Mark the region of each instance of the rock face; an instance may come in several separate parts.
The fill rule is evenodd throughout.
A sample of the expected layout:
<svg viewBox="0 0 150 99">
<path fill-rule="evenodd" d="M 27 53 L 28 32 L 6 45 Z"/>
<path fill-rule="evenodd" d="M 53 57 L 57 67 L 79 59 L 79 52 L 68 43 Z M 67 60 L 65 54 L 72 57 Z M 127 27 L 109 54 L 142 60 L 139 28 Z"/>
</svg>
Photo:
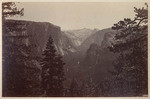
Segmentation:
<svg viewBox="0 0 150 99">
<path fill-rule="evenodd" d="M 112 28 L 108 28 L 106 29 L 100 30 L 95 33 L 87 38 L 78 48 L 81 52 L 86 52 L 86 51 L 90 46 L 93 42 L 94 43 L 100 46 L 101 46 L 103 39 L 105 35 L 105 34 L 109 32 L 109 33 L 113 33 L 117 32 L 111 29 Z"/>
<path fill-rule="evenodd" d="M 69 52 L 73 52 L 75 50 L 74 47 L 73 43 L 70 38 L 69 38 L 62 32 L 60 27 L 47 22 L 40 22 L 24 21 L 20 21 L 20 20 L 18 21 L 24 24 L 25 24 L 26 28 L 25 32 L 24 32 L 21 34 L 18 35 L 24 35 L 22 34 L 28 35 L 28 38 L 23 42 L 27 45 L 32 45 L 33 54 L 34 52 L 37 56 L 41 56 L 44 49 L 45 49 L 46 45 L 47 42 L 49 37 L 52 36 L 54 43 L 55 46 L 58 53 L 62 55 L 67 54 Z M 19 22 L 16 20 L 7 20 L 10 22 Z"/>
<path fill-rule="evenodd" d="M 62 55 L 67 55 L 70 53 L 75 53 L 73 52 L 81 53 L 85 53 L 88 49 L 92 43 L 94 43 L 100 46 L 105 47 L 109 45 L 110 45 L 110 41 L 109 43 L 111 37 L 108 36 L 112 35 L 113 36 L 115 32 L 111 29 L 110 28 L 102 30 L 94 29 L 93 30 L 85 28 L 84 29 L 72 30 L 62 32 L 60 27 L 47 22 L 40 22 L 24 21 L 20 21 L 19 19 L 19 22 L 21 22 L 26 25 L 26 30 L 24 33 L 24 34 L 30 36 L 23 42 L 27 45 L 31 45 L 35 47 L 33 47 L 33 52 L 39 56 L 41 56 L 43 51 L 45 48 L 47 41 L 50 35 L 51 36 L 52 36 L 54 43 L 55 46 L 58 53 Z M 7 20 L 10 22 L 17 22 L 17 20 Z M 109 40 L 107 39 L 109 38 Z"/>
<path fill-rule="evenodd" d="M 105 34 L 103 40 L 101 44 L 102 49 L 103 48 L 106 48 L 110 46 L 111 46 L 112 43 L 115 43 L 115 36 L 116 32 L 108 32 L 106 33 Z"/>
<path fill-rule="evenodd" d="M 101 49 L 100 46 L 96 45 L 98 44 L 92 43 L 86 53 L 86 59 L 87 63 L 89 63 L 90 68 L 95 65 L 97 64 L 99 59 L 97 58 L 99 58 Z"/>
<path fill-rule="evenodd" d="M 26 22 L 27 26 L 27 32 L 26 30 L 27 35 L 32 35 L 30 36 L 29 37 L 29 43 L 32 43 L 30 44 L 35 45 L 35 47 L 34 52 L 40 55 L 41 55 L 43 50 L 45 49 L 47 41 L 48 41 L 49 36 L 53 36 L 52 37 L 55 43 L 55 45 L 57 45 L 59 44 L 59 40 L 58 36 L 59 37 L 61 32 L 60 27 L 56 26 L 53 25 L 49 23 L 33 22 Z M 56 47 L 57 49 L 60 53 L 60 48 L 59 50 L 57 46 Z"/>
<path fill-rule="evenodd" d="M 98 29 L 95 29 L 91 30 L 93 29 L 84 28 L 83 29 L 71 30 L 64 31 L 65 34 L 70 38 L 71 38 L 74 43 L 75 46 L 77 47 L 81 45 L 84 41 L 86 39 L 90 36 L 98 31 Z"/>
</svg>

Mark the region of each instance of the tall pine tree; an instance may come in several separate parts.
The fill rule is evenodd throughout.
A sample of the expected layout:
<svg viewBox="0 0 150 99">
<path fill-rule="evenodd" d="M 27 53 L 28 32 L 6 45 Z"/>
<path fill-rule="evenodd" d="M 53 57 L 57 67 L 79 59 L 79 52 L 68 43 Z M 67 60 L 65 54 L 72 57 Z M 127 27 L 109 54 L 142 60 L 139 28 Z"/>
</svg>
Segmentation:
<svg viewBox="0 0 150 99">
<path fill-rule="evenodd" d="M 46 96 L 63 96 L 63 92 L 64 90 L 63 86 L 64 76 L 64 72 L 63 67 L 65 63 L 62 61 L 62 57 L 61 56 L 56 54 L 55 45 L 54 47 L 53 41 L 51 37 L 49 37 L 46 47 L 46 49 L 45 49 L 43 54 L 43 58 L 41 62 L 42 68 L 42 87 Z"/>
</svg>

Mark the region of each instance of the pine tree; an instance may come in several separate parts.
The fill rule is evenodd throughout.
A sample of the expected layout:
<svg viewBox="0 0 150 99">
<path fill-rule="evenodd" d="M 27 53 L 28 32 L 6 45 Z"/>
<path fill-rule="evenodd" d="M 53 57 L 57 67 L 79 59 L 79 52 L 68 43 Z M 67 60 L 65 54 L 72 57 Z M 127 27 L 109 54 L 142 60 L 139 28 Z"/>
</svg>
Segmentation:
<svg viewBox="0 0 150 99">
<path fill-rule="evenodd" d="M 148 57 L 147 47 L 148 23 L 148 6 L 146 3 L 146 8 L 138 8 L 140 9 L 135 8 L 134 12 L 136 13 L 135 15 L 135 19 L 133 20 L 126 18 L 122 21 L 120 21 L 111 28 L 114 29 L 118 31 L 118 34 L 116 34 L 115 38 L 117 42 L 114 44 L 112 44 L 112 46 L 110 49 L 114 52 L 120 53 L 120 57 L 116 61 L 115 66 L 114 64 L 115 69 L 113 73 L 117 80 L 118 79 L 122 79 L 123 81 L 122 85 L 123 87 L 121 88 L 123 91 L 122 95 L 127 96 L 125 95 L 132 96 L 140 96 L 148 93 L 148 74 L 147 70 L 148 70 L 147 62 Z M 130 90 L 127 89 L 130 88 Z"/>
<path fill-rule="evenodd" d="M 42 87 L 46 96 L 63 96 L 63 90 L 64 90 L 63 86 L 64 76 L 64 72 L 63 67 L 65 63 L 62 61 L 62 57 L 61 56 L 56 54 L 56 51 L 54 46 L 53 41 L 51 37 L 49 37 L 46 47 L 46 49 L 45 49 L 43 54 L 43 58 L 41 62 L 42 68 Z"/>
</svg>

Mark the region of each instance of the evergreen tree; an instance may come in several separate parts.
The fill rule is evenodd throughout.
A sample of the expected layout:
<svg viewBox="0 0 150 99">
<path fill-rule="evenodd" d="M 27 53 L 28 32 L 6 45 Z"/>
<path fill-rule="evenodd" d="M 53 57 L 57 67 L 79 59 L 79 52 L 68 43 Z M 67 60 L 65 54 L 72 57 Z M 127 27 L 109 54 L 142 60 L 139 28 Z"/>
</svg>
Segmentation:
<svg viewBox="0 0 150 99">
<path fill-rule="evenodd" d="M 74 76 L 71 82 L 69 92 L 69 96 L 74 97 L 79 97 L 80 95 L 80 91 L 79 86 L 76 79 L 75 80 Z"/>
<path fill-rule="evenodd" d="M 118 31 L 118 34 L 116 34 L 115 38 L 117 42 L 110 47 L 110 49 L 114 52 L 120 53 L 120 57 L 116 61 L 114 66 L 115 70 L 111 73 L 115 76 L 116 79 L 122 79 L 121 83 L 120 83 L 117 85 L 121 84 L 122 87 L 117 86 L 119 87 L 122 91 L 123 89 L 122 95 L 127 96 L 140 96 L 144 94 L 148 94 L 148 74 L 147 70 L 148 70 L 147 62 L 148 57 L 147 54 L 148 54 L 147 50 L 147 46 L 148 24 L 148 6 L 146 3 L 146 8 L 138 8 L 140 9 L 135 8 L 134 12 L 136 13 L 135 15 L 135 19 L 133 20 L 126 18 L 122 21 L 120 21 L 111 28 L 114 29 Z"/>
<path fill-rule="evenodd" d="M 20 50 L 16 44 L 11 41 L 15 39 L 10 35 L 10 32 L 12 32 L 16 31 L 16 28 L 18 28 L 18 23 L 13 24 L 7 24 L 6 19 L 6 17 L 11 17 L 17 15 L 22 15 L 22 11 L 24 10 L 19 11 L 16 6 L 15 3 L 9 2 L 5 2 L 3 3 L 2 4 L 2 31 L 3 29 L 2 35 L 3 43 L 2 47 L 3 51 L 2 59 L 3 65 L 3 86 L 3 93 L 2 91 L 3 96 L 13 96 L 17 94 L 17 92 L 19 96 L 22 92 L 23 87 L 22 83 L 23 79 L 19 77 L 23 77 L 22 71 L 23 73 L 23 68 L 18 66 L 19 64 L 20 63 L 16 61 L 18 61 L 22 62 L 22 60 L 21 60 L 23 56 L 17 52 Z"/>
<path fill-rule="evenodd" d="M 51 37 L 49 37 L 46 47 L 46 49 L 44 50 L 42 62 L 41 61 L 42 69 L 42 87 L 46 96 L 63 96 L 63 90 L 64 90 L 63 86 L 64 76 L 64 72 L 63 67 L 65 63 L 63 62 L 61 58 L 62 58 L 61 56 L 56 54 L 56 51 L 54 46 L 53 41 Z"/>
<path fill-rule="evenodd" d="M 15 2 L 3 2 L 2 5 L 2 15 L 3 19 L 7 17 L 12 17 L 18 15 L 19 16 L 23 16 L 24 15 L 23 11 L 24 13 L 24 8 L 20 9 L 18 9 Z"/>
<path fill-rule="evenodd" d="M 90 76 L 86 81 L 85 83 L 84 81 L 81 87 L 81 90 L 82 96 L 88 97 L 92 97 L 97 96 L 96 90 L 97 92 L 96 87 L 96 86 L 92 78 Z"/>
<path fill-rule="evenodd" d="M 20 10 L 18 10 L 16 4 L 12 2 L 5 2 L 3 3 L 2 4 L 2 31 L 2 40 L 3 42 L 2 47 L 3 51 L 2 56 L 2 64 L 3 62 L 2 69 L 2 73 L 3 71 L 2 78 L 2 95 L 5 96 L 34 96 L 32 95 L 36 93 L 34 91 L 33 93 L 33 88 L 37 87 L 36 83 L 35 83 L 30 79 L 28 78 L 31 78 L 31 73 L 28 71 L 32 71 L 32 76 L 34 71 L 34 73 L 38 71 L 33 68 L 30 68 L 30 66 L 34 67 L 36 66 L 32 63 L 31 53 L 31 49 L 30 45 L 26 45 L 24 42 L 29 36 L 25 34 L 26 26 L 23 22 L 19 21 L 7 20 L 7 17 L 23 16 L 23 8 Z M 30 77 L 28 76 L 29 74 L 30 76 Z"/>
</svg>

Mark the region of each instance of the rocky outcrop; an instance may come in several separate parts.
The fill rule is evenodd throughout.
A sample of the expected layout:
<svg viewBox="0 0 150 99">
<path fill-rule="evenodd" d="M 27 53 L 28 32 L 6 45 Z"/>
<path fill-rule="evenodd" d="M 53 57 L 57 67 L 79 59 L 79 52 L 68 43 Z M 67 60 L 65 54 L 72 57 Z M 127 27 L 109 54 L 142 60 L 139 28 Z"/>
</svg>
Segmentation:
<svg viewBox="0 0 150 99">
<path fill-rule="evenodd" d="M 101 46 L 103 39 L 105 34 L 109 32 L 109 33 L 113 33 L 117 32 L 111 29 L 112 28 L 108 28 L 106 29 L 100 30 L 95 33 L 86 39 L 78 48 L 81 52 L 86 52 L 86 51 L 90 46 L 93 42 L 94 43 L 98 45 L 99 46 Z"/>
<path fill-rule="evenodd" d="M 7 20 L 7 22 L 20 22 L 25 25 L 26 30 L 23 32 L 19 33 L 19 36 L 23 35 L 27 35 L 28 36 L 24 41 L 23 39 L 23 43 L 27 45 L 31 45 L 32 46 L 32 50 L 35 55 L 40 56 L 42 55 L 42 53 L 44 50 L 49 37 L 52 36 L 54 43 L 55 46 L 58 53 L 59 54 L 63 55 L 68 53 L 69 52 L 73 52 L 75 50 L 73 44 L 73 43 L 70 38 L 67 37 L 65 33 L 62 32 L 60 27 L 47 22 L 36 22 L 30 21 L 14 20 Z M 13 35 L 15 35 L 18 33 L 13 33 Z"/>
<path fill-rule="evenodd" d="M 105 33 L 103 40 L 101 44 L 102 49 L 103 48 L 106 48 L 112 45 L 112 43 L 115 43 L 115 36 L 116 32 L 109 32 Z"/>
</svg>

